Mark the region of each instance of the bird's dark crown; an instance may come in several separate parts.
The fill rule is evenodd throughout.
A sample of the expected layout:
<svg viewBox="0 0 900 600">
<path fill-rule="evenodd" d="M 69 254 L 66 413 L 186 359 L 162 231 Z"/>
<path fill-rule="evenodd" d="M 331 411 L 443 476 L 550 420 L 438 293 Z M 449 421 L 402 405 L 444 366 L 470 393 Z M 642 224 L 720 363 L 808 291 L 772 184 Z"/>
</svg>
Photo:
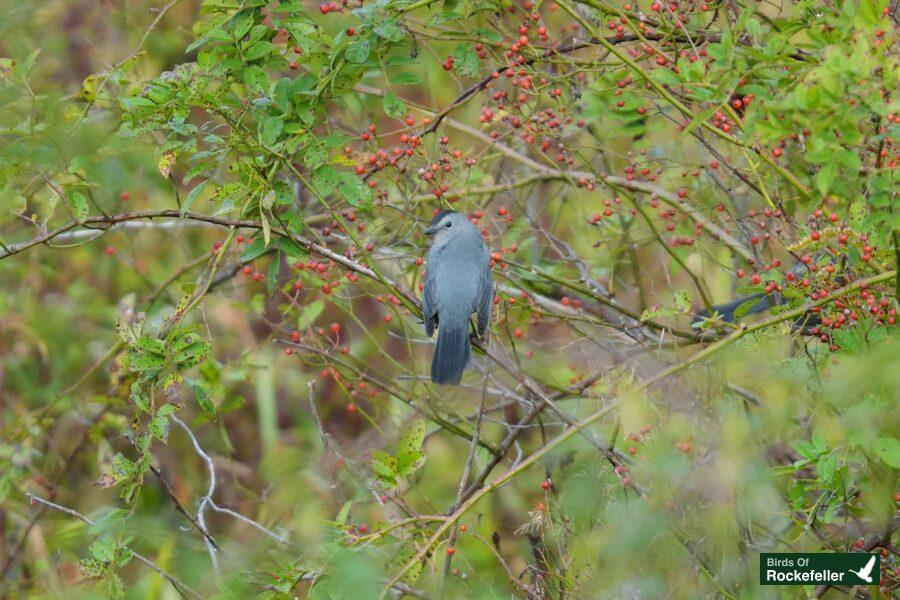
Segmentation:
<svg viewBox="0 0 900 600">
<path fill-rule="evenodd" d="M 429 225 L 429 226 L 433 226 L 436 224 L 448 214 L 453 214 L 457 211 L 446 210 L 442 210 L 433 217 Z"/>
</svg>

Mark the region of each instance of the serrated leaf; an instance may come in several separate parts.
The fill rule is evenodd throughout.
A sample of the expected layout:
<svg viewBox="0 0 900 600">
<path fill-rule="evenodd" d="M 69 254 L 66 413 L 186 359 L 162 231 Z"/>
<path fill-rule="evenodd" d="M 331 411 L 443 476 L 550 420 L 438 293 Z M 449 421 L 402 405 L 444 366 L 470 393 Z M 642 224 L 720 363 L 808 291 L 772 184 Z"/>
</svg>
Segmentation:
<svg viewBox="0 0 900 600">
<path fill-rule="evenodd" d="M 794 442 L 794 448 L 801 457 L 808 459 L 817 459 L 821 452 L 817 449 L 815 445 L 808 441 L 804 440 Z"/>
<path fill-rule="evenodd" d="M 251 88 L 258 92 L 266 94 L 269 92 L 270 84 L 268 76 L 265 70 L 258 66 L 250 66 L 243 70 L 244 82 Z"/>
<path fill-rule="evenodd" d="M 143 393 L 139 382 L 134 382 L 131 387 L 130 400 L 143 412 L 149 412 L 150 408 L 149 400 Z"/>
<path fill-rule="evenodd" d="M 345 48 L 345 56 L 349 62 L 356 64 L 362 64 L 368 59 L 370 52 L 370 41 L 366 38 L 359 38 Z"/>
<path fill-rule="evenodd" d="M 403 28 L 396 19 L 388 18 L 375 27 L 375 33 L 380 37 L 393 42 L 401 41 L 405 36 L 405 32 Z"/>
<path fill-rule="evenodd" d="M 112 471 L 117 480 L 130 477 L 137 474 L 137 465 L 120 453 L 118 453 L 113 457 L 112 464 Z"/>
<path fill-rule="evenodd" d="M 424 441 L 426 430 L 425 420 L 417 419 L 410 423 L 404 430 L 397 442 L 397 452 L 398 456 L 407 453 L 419 452 Z"/>
<path fill-rule="evenodd" d="M 115 326 L 116 332 L 122 342 L 128 346 L 132 346 L 136 343 L 137 336 L 128 324 L 120 317 L 118 317 Z"/>
<path fill-rule="evenodd" d="M 271 42 L 265 41 L 258 41 L 251 46 L 244 54 L 244 60 L 249 61 L 256 60 L 271 54 L 275 47 Z"/>
<path fill-rule="evenodd" d="M 415 549 L 409 547 L 403 547 L 391 562 L 391 569 L 396 570 L 404 566 L 412 560 L 416 555 Z M 406 572 L 400 580 L 407 585 L 414 585 L 419 578 L 422 572 L 424 564 L 419 561 L 411 567 Z"/>
<path fill-rule="evenodd" d="M 329 194 L 337 187 L 340 182 L 340 177 L 337 171 L 332 167 L 325 165 L 318 168 L 313 174 L 313 183 L 316 189 L 320 194 L 325 195 Z"/>
<path fill-rule="evenodd" d="M 406 104 L 393 92 L 389 91 L 383 96 L 382 103 L 384 112 L 389 116 L 398 119 L 403 117 L 406 112 Z"/>
<path fill-rule="evenodd" d="M 100 539 L 91 543 L 89 547 L 89 553 L 91 558 L 102 563 L 110 563 L 113 559 L 115 555 L 115 544 L 114 540 L 108 538 L 106 539 Z"/>
<path fill-rule="evenodd" d="M 480 68 L 479 58 L 474 49 L 474 45 L 466 42 L 457 45 L 452 54 L 454 70 L 460 75 L 464 77 L 473 77 L 479 72 Z"/>
<path fill-rule="evenodd" d="M 651 78 L 660 83 L 668 85 L 677 85 L 681 83 L 681 79 L 673 72 L 667 68 L 655 68 L 650 73 Z"/>
<path fill-rule="evenodd" d="M 193 385 L 192 388 L 196 400 L 204 414 L 211 418 L 215 418 L 216 414 L 215 404 L 212 400 L 208 391 L 203 387 L 199 385 Z"/>
<path fill-rule="evenodd" d="M 261 143 L 268 147 L 275 145 L 278 141 L 284 129 L 284 120 L 279 116 L 269 116 L 260 121 L 259 129 L 260 139 Z"/>
<path fill-rule="evenodd" d="M 122 578 L 115 573 L 110 573 L 106 578 L 106 595 L 112 600 L 124 600 L 125 596 L 125 585 L 122 581 Z"/>
<path fill-rule="evenodd" d="M 169 419 L 164 415 L 156 415 L 148 424 L 148 431 L 157 439 L 166 443 L 169 430 Z"/>
<path fill-rule="evenodd" d="M 201 341 L 190 345 L 184 350 L 175 356 L 174 361 L 180 368 L 186 368 L 198 365 L 206 360 L 209 356 L 211 352 L 211 344 L 205 341 Z"/>
<path fill-rule="evenodd" d="M 83 193 L 77 190 L 72 190 L 66 193 L 69 206 L 76 221 L 82 224 L 89 214 L 89 207 L 87 199 Z"/>
<path fill-rule="evenodd" d="M 138 372 L 156 371 L 162 369 L 165 365 L 165 361 L 162 357 L 152 354 L 141 354 L 133 351 L 129 353 L 129 363 L 132 370 Z"/>
<path fill-rule="evenodd" d="M 140 353 L 147 354 L 145 353 L 154 354 L 164 358 L 166 352 L 164 343 L 158 339 L 146 336 L 141 336 L 136 342 L 135 347 Z"/>
<path fill-rule="evenodd" d="M 177 406 L 173 404 L 167 403 L 160 406 L 156 413 L 157 416 L 166 416 L 177 412 L 178 408 Z"/>
<path fill-rule="evenodd" d="M 313 145 L 306 149 L 304 156 L 304 164 L 312 170 L 316 169 L 327 161 L 327 152 L 317 145 Z"/>
<path fill-rule="evenodd" d="M 263 238 L 256 238 L 248 245 L 244 249 L 241 253 L 240 257 L 241 263 L 247 263 L 252 261 L 267 252 L 267 244 Z"/>
<path fill-rule="evenodd" d="M 398 454 L 396 464 L 396 474 L 401 477 L 408 477 L 420 468 L 424 464 L 426 457 L 421 451 L 414 451 L 412 452 Z"/>
<path fill-rule="evenodd" d="M 818 458 L 817 467 L 818 479 L 823 485 L 828 486 L 831 484 L 835 474 L 837 466 L 835 459 L 828 455 L 823 455 Z"/>
<path fill-rule="evenodd" d="M 341 194 L 352 206 L 366 208 L 370 207 L 372 203 L 372 190 L 360 177 L 352 173 L 344 172 L 339 172 L 337 188 Z"/>
</svg>

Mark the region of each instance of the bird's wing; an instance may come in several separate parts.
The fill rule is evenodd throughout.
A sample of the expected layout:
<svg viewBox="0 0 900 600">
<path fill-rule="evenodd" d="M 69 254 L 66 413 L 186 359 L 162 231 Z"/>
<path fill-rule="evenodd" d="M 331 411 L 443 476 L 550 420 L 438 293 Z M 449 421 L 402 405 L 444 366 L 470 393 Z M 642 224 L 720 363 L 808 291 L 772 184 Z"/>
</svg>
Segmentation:
<svg viewBox="0 0 900 600">
<path fill-rule="evenodd" d="M 484 338 L 487 332 L 489 324 L 491 308 L 493 300 L 493 284 L 491 275 L 490 256 L 486 247 L 483 247 L 484 257 L 483 265 L 480 274 L 480 283 L 478 296 L 476 302 L 476 307 L 478 322 L 478 333 L 480 337 Z"/>
<path fill-rule="evenodd" d="M 435 281 L 434 268 L 427 269 L 423 289 L 422 305 L 425 329 L 427 336 L 431 337 L 438 322 L 437 308 L 435 288 Z"/>
<path fill-rule="evenodd" d="M 873 568 L 875 563 L 876 558 L 873 554 L 870 558 L 865 567 L 858 573 L 861 578 L 867 578 L 870 574 Z"/>
</svg>

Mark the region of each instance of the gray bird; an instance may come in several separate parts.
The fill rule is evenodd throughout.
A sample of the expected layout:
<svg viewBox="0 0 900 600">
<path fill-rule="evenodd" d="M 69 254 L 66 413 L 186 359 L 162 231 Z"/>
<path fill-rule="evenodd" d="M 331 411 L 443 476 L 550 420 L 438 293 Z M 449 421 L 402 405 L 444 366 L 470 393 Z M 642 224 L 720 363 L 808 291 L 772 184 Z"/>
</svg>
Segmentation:
<svg viewBox="0 0 900 600">
<path fill-rule="evenodd" d="M 442 211 L 433 218 L 424 234 L 435 236 L 427 258 L 427 272 L 424 285 L 423 303 L 424 325 L 429 338 L 438 327 L 438 336 L 431 367 L 431 380 L 439 384 L 458 384 L 471 356 L 468 328 L 472 312 L 477 313 L 477 334 L 484 339 L 488 329 L 493 293 L 489 253 L 480 231 L 464 214 L 453 211 Z"/>
</svg>

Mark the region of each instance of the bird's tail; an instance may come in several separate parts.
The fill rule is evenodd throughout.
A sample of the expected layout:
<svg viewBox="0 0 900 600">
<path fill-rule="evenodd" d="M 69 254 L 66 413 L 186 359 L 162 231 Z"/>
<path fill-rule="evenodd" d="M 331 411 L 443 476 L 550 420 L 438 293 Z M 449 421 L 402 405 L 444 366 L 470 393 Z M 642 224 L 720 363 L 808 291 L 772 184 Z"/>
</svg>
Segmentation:
<svg viewBox="0 0 900 600">
<path fill-rule="evenodd" d="M 448 323 L 441 322 L 438 329 L 437 341 L 431 367 L 431 378 L 434 383 L 441 384 L 459 384 L 462 374 L 470 359 L 471 351 L 468 336 L 468 322 L 464 321 L 459 325 L 452 325 Z"/>
</svg>

